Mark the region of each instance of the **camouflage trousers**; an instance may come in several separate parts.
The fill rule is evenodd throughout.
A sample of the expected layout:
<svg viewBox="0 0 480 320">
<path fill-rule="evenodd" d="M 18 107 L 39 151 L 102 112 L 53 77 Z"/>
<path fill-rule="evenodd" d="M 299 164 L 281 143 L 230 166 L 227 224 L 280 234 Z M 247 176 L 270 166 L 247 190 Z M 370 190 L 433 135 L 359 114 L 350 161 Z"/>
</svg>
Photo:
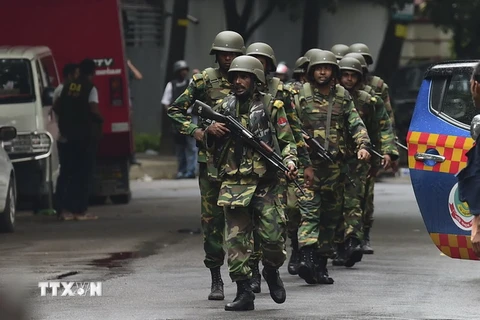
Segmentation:
<svg viewBox="0 0 480 320">
<path fill-rule="evenodd" d="M 254 248 L 254 233 L 256 233 L 258 241 L 257 242 L 263 265 L 275 268 L 280 268 L 286 259 L 285 241 L 286 225 L 286 220 L 282 204 L 278 196 L 279 186 L 271 183 L 260 183 L 257 187 L 248 207 L 224 207 L 225 217 L 227 230 L 226 243 L 228 254 L 228 263 L 230 276 L 233 281 L 245 280 L 251 278 L 250 258 Z"/>
<path fill-rule="evenodd" d="M 365 202 L 363 208 L 364 212 L 363 213 L 363 224 L 364 224 L 363 228 L 365 229 L 369 229 L 372 227 L 374 219 L 373 217 L 374 209 L 374 186 L 376 178 L 377 177 L 368 177 L 366 183 L 366 189 Z"/>
<path fill-rule="evenodd" d="M 345 176 L 345 189 L 343 201 L 343 215 L 338 224 L 335 237 L 335 243 L 342 243 L 348 238 L 353 237 L 362 240 L 363 238 L 363 210 L 365 202 L 367 178 L 368 172 L 370 169 L 370 163 L 353 158 L 348 158 L 345 164 L 349 175 L 357 186 L 354 186 Z"/>
<path fill-rule="evenodd" d="M 280 178 L 280 182 L 278 186 L 278 196 L 283 206 L 287 221 L 287 234 L 290 239 L 294 233 L 296 236 L 301 220 L 301 215 L 300 211 L 301 204 L 297 200 L 298 194 L 300 193 L 293 183 L 287 183 L 286 178 Z M 254 234 L 254 251 L 250 257 L 250 266 L 258 264 L 261 259 L 262 255 L 259 244 L 260 240 L 258 234 L 255 229 Z M 299 170 L 299 176 L 298 180 L 301 186 L 304 182 L 302 170 Z"/>
<path fill-rule="evenodd" d="M 224 242 L 225 220 L 223 208 L 217 205 L 218 196 L 221 182 L 209 180 L 205 163 L 200 163 L 199 176 L 199 184 L 201 196 L 201 222 L 203 234 L 203 239 L 205 255 L 204 263 L 207 268 L 213 268 L 221 266 L 224 264 L 225 252 L 223 246 Z"/>
<path fill-rule="evenodd" d="M 321 256 L 330 256 L 333 252 L 333 242 L 336 228 L 339 220 L 342 216 L 342 210 L 344 186 L 344 175 L 342 172 L 342 165 L 339 161 L 333 164 L 323 161 L 317 161 L 313 163 L 314 173 L 314 183 L 312 189 L 306 189 L 307 197 L 302 197 L 298 199 L 304 208 L 298 234 L 300 248 L 311 245 L 318 247 L 318 251 Z"/>
</svg>

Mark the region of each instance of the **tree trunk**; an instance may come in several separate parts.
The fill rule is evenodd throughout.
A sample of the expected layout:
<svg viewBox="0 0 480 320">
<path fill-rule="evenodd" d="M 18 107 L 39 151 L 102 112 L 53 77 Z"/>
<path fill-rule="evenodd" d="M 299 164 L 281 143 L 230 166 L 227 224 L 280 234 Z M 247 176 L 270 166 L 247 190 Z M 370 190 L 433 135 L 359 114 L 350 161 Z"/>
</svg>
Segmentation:
<svg viewBox="0 0 480 320">
<path fill-rule="evenodd" d="M 375 73 L 377 75 L 383 79 L 388 83 L 396 70 L 398 69 L 401 52 L 406 35 L 401 33 L 402 32 L 397 33 L 396 30 L 398 24 L 398 28 L 406 27 L 407 26 L 392 19 L 390 19 L 385 34 L 382 46 L 379 54 L 378 59 L 376 66 Z"/>
<path fill-rule="evenodd" d="M 188 21 L 187 19 L 188 9 L 188 4 L 189 0 L 175 0 L 172 17 L 171 31 L 168 56 L 166 68 L 166 72 L 165 85 L 173 79 L 173 65 L 175 61 L 184 59 L 186 37 Z M 161 127 L 161 145 L 160 149 L 162 154 L 174 154 L 174 145 L 171 132 L 172 126 L 171 120 L 166 113 L 166 109 L 162 108 Z"/>
<path fill-rule="evenodd" d="M 317 48 L 318 44 L 319 32 L 319 24 L 320 12 L 322 8 L 322 1 L 311 0 L 304 1 L 304 6 L 303 23 L 302 30 L 301 51 L 298 56 L 301 56 L 307 51 L 312 48 Z"/>
</svg>

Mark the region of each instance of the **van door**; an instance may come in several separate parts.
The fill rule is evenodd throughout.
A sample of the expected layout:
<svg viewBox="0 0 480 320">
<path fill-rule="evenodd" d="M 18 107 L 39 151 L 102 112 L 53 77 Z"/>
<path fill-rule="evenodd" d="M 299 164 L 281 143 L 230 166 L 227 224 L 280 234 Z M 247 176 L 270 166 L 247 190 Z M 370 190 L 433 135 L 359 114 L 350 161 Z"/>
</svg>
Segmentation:
<svg viewBox="0 0 480 320">
<path fill-rule="evenodd" d="M 472 70 L 475 62 L 439 64 L 430 68 L 427 72 L 420 89 L 407 138 L 408 146 L 408 157 L 411 179 L 417 202 L 427 230 L 436 246 L 446 255 L 455 258 L 477 260 L 472 250 L 469 236 L 473 218 L 470 214 L 466 203 L 459 202 L 456 174 L 467 165 L 465 153 L 472 147 L 474 141 L 470 137 L 469 127 L 476 110 L 471 98 L 469 82 Z"/>
</svg>

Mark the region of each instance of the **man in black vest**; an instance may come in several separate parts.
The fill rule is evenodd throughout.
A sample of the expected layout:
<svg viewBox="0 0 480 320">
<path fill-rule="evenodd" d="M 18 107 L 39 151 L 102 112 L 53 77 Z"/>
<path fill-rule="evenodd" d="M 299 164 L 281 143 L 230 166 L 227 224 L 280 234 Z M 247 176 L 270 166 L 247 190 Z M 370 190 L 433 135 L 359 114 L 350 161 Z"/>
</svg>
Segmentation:
<svg viewBox="0 0 480 320">
<path fill-rule="evenodd" d="M 188 179 L 195 178 L 196 174 L 197 155 L 196 140 L 192 137 L 181 134 L 176 130 L 172 130 L 178 163 L 178 170 L 176 178 L 179 179 Z M 182 94 L 189 85 L 188 77 L 189 68 L 186 61 L 180 60 L 175 62 L 173 68 L 175 79 L 167 83 L 162 99 L 162 103 L 166 109 Z"/>
<path fill-rule="evenodd" d="M 98 105 L 98 92 L 92 81 L 95 71 L 95 62 L 90 59 L 85 59 L 79 64 L 80 74 L 79 78 L 66 82 L 59 99 L 55 102 L 53 109 L 57 116 L 60 135 L 65 139 L 64 150 L 64 160 L 61 167 L 61 174 L 65 175 L 65 189 L 60 200 L 61 212 L 60 218 L 64 220 L 88 220 L 97 219 L 97 217 L 87 213 L 90 188 L 99 139 L 101 138 L 103 120 Z"/>
</svg>

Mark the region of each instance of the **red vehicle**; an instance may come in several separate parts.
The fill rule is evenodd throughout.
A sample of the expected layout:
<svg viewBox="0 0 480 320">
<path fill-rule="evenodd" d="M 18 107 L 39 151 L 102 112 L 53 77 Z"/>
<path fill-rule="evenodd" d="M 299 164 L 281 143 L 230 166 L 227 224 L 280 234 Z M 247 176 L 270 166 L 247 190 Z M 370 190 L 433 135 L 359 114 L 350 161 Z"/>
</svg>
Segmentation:
<svg viewBox="0 0 480 320">
<path fill-rule="evenodd" d="M 96 75 L 94 81 L 99 93 L 99 107 L 105 119 L 103 129 L 104 135 L 99 148 L 97 159 L 97 172 L 92 196 L 102 201 L 109 196 L 114 203 L 129 203 L 131 196 L 129 185 L 129 160 L 133 150 L 127 69 L 120 5 L 119 0 L 84 0 L 80 1 L 50 0 L 16 0 L 2 3 L 0 14 L 0 46 L 47 46 L 52 52 L 58 72 L 61 75 L 61 70 L 66 63 L 77 63 L 86 58 L 94 59 L 97 65 Z"/>
</svg>

